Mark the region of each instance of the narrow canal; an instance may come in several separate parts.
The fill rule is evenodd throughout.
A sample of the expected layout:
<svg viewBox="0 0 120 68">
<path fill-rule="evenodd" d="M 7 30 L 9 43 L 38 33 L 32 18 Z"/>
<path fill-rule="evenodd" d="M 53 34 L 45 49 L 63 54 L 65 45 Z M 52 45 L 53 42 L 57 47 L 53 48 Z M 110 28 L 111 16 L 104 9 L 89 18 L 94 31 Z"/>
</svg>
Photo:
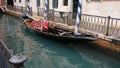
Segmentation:
<svg viewBox="0 0 120 68">
<path fill-rule="evenodd" d="M 120 59 L 116 59 L 115 57 L 111 57 L 101 52 L 96 50 L 91 47 L 84 47 L 85 44 L 79 44 L 75 46 L 72 46 L 75 44 L 66 43 L 62 43 L 55 41 L 50 40 L 39 36 L 39 35 L 32 32 L 27 29 L 24 25 L 22 21 L 18 18 L 14 17 L 10 15 L 4 14 L 0 14 L 0 37 L 5 43 L 8 47 L 8 48 L 13 50 L 14 52 L 14 54 L 22 54 L 27 56 L 27 62 L 25 62 L 24 67 L 25 68 L 120 68 Z M 0 57 L 0 61 L 4 61 L 1 59 Z M 0 65 L 2 65 L 1 62 Z M 88 43 L 87 45 L 89 45 Z M 2 67 L 4 67 L 3 65 Z"/>
</svg>

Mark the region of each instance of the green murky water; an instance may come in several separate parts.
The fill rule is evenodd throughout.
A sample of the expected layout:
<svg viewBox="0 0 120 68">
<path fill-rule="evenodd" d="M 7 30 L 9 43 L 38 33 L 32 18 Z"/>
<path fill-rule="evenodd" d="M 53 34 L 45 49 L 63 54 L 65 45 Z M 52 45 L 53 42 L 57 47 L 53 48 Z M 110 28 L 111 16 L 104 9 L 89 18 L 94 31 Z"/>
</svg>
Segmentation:
<svg viewBox="0 0 120 68">
<path fill-rule="evenodd" d="M 22 54 L 27 56 L 27 62 L 25 62 L 24 67 L 25 68 L 120 68 L 120 59 L 116 59 L 115 57 L 111 57 L 100 52 L 92 48 L 88 47 L 84 47 L 85 44 L 79 44 L 75 46 L 72 45 L 74 44 L 66 43 L 62 43 L 54 41 L 41 37 L 35 33 L 32 32 L 27 29 L 24 25 L 22 21 L 15 17 L 8 15 L 4 14 L 0 14 L 0 37 L 5 43 L 8 47 L 8 48 L 13 50 L 15 55 L 16 53 Z M 87 45 L 89 45 L 88 43 Z"/>
</svg>

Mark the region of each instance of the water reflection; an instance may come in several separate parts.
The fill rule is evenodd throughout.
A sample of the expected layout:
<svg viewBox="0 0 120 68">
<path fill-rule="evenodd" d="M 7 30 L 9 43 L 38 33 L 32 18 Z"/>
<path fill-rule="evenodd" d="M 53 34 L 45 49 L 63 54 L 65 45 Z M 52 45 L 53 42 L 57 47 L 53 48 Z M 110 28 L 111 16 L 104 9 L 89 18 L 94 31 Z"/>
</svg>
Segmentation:
<svg viewBox="0 0 120 68">
<path fill-rule="evenodd" d="M 42 38 L 40 38 L 40 39 L 36 37 L 36 39 L 34 36 L 33 41 L 33 42 L 37 42 L 33 44 L 30 44 L 34 46 L 31 46 L 31 49 L 28 49 L 32 51 L 31 52 L 30 56 L 33 56 L 28 58 L 30 59 L 35 59 L 34 62 L 36 62 L 31 64 L 34 64 L 39 67 L 45 68 L 49 66 L 51 68 L 62 68 L 67 67 L 71 68 L 80 67 L 77 65 L 80 65 L 78 64 L 82 62 L 80 61 L 75 61 L 78 60 L 82 60 L 80 55 L 78 53 L 77 55 L 73 48 L 68 45 L 69 44 L 64 44 L 55 42 Z M 28 46 L 27 44 L 26 46 Z M 37 48 L 36 46 L 37 44 Z M 27 51 L 29 52 L 31 51 Z M 32 61 L 34 60 L 30 60 Z M 37 61 L 38 60 L 40 61 Z"/>
<path fill-rule="evenodd" d="M 119 61 L 111 58 L 109 58 L 103 54 L 94 50 L 85 48 L 83 47 L 79 47 L 82 45 L 86 45 L 84 44 L 79 44 L 79 46 L 69 46 L 73 44 L 65 44 L 52 41 L 51 41 L 47 39 L 45 39 L 39 36 L 37 36 L 35 37 L 30 39 L 34 40 L 32 41 L 37 43 L 36 45 L 41 47 L 39 48 L 37 48 L 41 51 L 35 50 L 39 52 L 37 54 L 39 55 L 37 60 L 41 60 L 40 61 L 39 63 L 38 61 L 38 67 L 41 67 L 44 68 L 46 65 L 45 66 L 46 62 L 48 66 L 49 65 L 50 68 L 62 68 L 66 67 L 73 68 L 88 68 L 88 65 L 91 68 L 97 68 L 95 67 L 106 68 L 112 68 L 116 67 L 115 68 L 119 67 Z M 108 62 L 111 61 L 110 63 Z M 115 64 L 113 65 L 110 64 Z M 29 36 L 28 34 L 27 36 Z M 40 66 L 39 65 L 40 62 Z M 40 45 L 37 45 L 38 44 Z"/>
<path fill-rule="evenodd" d="M 114 57 L 111 56 L 107 54 L 102 53 L 105 51 L 100 51 L 95 49 L 97 48 L 92 47 L 94 48 L 90 47 L 92 48 L 88 47 L 86 49 L 86 46 L 84 47 L 85 46 L 81 47 L 77 46 L 75 47 L 77 51 L 82 57 L 82 58 L 91 63 L 91 65 L 96 66 L 94 67 L 105 68 L 119 68 L 120 67 L 119 63 L 120 65 L 119 61 L 120 63 L 120 61 L 117 60 L 120 59 L 120 56 L 119 58 L 114 56 Z M 88 44 L 86 45 L 90 45 L 92 44 Z M 113 53 L 113 55 L 114 55 L 114 54 Z"/>
<path fill-rule="evenodd" d="M 86 47 L 81 47 L 85 45 L 86 44 L 81 44 L 74 46 L 73 44 L 67 43 L 61 43 L 57 42 L 44 38 L 33 32 L 29 31 L 19 19 L 14 17 L 9 16 L 4 14 L 5 15 L 0 15 L 0 27 L 1 31 L 0 36 L 11 50 L 12 48 L 15 54 L 18 53 L 26 55 L 28 59 L 27 62 L 25 62 L 24 68 L 58 68 L 92 68 L 120 68 L 120 64 L 119 66 L 120 61 L 103 54 L 104 53 L 98 52 L 99 51 Z"/>
</svg>

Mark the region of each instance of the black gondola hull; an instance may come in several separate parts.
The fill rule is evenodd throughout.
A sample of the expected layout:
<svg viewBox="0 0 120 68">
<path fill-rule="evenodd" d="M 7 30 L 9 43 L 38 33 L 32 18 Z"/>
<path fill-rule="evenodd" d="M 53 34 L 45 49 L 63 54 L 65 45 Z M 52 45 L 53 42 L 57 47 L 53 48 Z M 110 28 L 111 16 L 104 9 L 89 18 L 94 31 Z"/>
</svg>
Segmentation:
<svg viewBox="0 0 120 68">
<path fill-rule="evenodd" d="M 71 35 L 73 36 L 60 36 L 59 34 L 49 33 L 49 30 L 48 33 L 39 31 L 40 30 L 36 30 L 32 28 L 27 25 L 24 18 L 22 18 L 22 20 L 27 28 L 30 30 L 35 32 L 39 34 L 40 36 L 45 37 L 49 39 L 56 40 L 54 41 L 67 42 L 85 42 L 97 40 L 99 38 L 97 38 L 93 36 L 88 36 L 90 37 L 84 36 L 78 37 Z M 55 29 L 52 29 L 53 32 L 54 30 L 57 31 Z M 51 29 L 50 27 L 49 29 Z"/>
</svg>

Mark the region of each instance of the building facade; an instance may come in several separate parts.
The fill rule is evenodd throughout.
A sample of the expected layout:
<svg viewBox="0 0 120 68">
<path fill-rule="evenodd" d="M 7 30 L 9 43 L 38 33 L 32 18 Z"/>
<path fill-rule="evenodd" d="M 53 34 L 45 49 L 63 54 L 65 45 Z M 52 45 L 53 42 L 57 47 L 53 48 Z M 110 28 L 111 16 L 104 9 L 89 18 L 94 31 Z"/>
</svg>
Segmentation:
<svg viewBox="0 0 120 68">
<path fill-rule="evenodd" d="M 72 6 L 71 2 L 72 4 L 72 0 L 48 0 L 48 9 L 54 9 L 56 11 L 69 12 L 71 12 L 71 8 L 70 7 Z M 36 12 L 37 8 L 44 8 L 44 6 L 45 0 L 31 0 L 31 4 L 33 5 L 31 5 L 33 9 L 33 12 Z"/>
<path fill-rule="evenodd" d="M 12 3 L 16 6 L 26 6 L 26 4 L 27 0 L 14 0 L 13 2 L 15 3 Z"/>
<path fill-rule="evenodd" d="M 85 14 L 95 15 L 102 16 L 109 16 L 117 18 L 120 18 L 120 8 L 119 10 L 120 6 L 120 0 L 82 0 L 82 13 Z M 77 13 L 77 6 L 78 0 L 48 0 L 48 4 L 49 4 L 48 8 L 50 9 L 54 9 L 55 11 L 68 12 Z M 44 4 L 45 0 L 30 0 L 31 4 L 31 6 L 33 10 L 34 13 L 37 13 L 37 8 L 44 8 Z M 8 0 L 6 1 L 11 1 L 11 2 L 13 1 L 13 4 L 16 6 L 26 6 L 26 4 L 27 0 L 14 0 L 14 1 L 12 0 Z"/>
<path fill-rule="evenodd" d="M 102 16 L 106 16 L 104 17 L 109 16 L 110 16 L 114 18 L 120 18 L 120 8 L 119 10 L 120 6 L 120 0 L 83 0 L 82 4 L 83 3 L 82 13 L 85 14 L 95 15 Z"/>
</svg>

